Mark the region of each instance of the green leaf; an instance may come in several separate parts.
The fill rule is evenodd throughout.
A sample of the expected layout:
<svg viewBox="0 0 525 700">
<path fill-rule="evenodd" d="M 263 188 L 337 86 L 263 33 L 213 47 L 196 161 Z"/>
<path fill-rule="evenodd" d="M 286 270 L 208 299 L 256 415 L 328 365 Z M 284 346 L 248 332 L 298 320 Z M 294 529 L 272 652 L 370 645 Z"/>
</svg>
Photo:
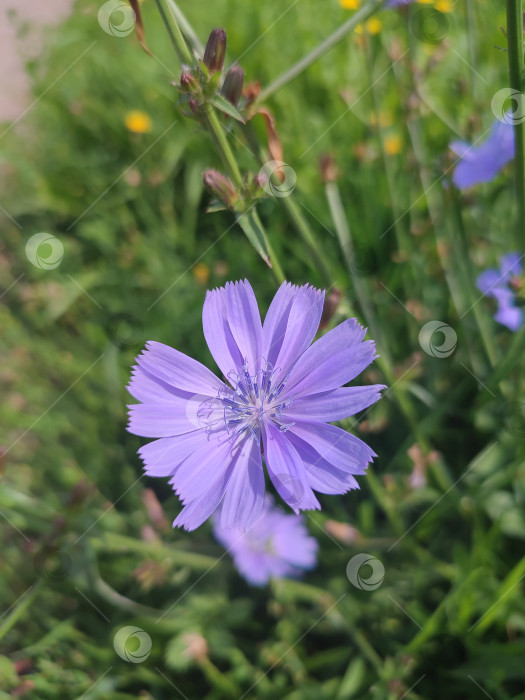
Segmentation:
<svg viewBox="0 0 525 700">
<path fill-rule="evenodd" d="M 236 214 L 236 220 L 243 230 L 251 244 L 269 266 L 272 267 L 269 254 L 266 236 L 261 224 L 257 212 L 253 206 L 245 212 Z"/>
<path fill-rule="evenodd" d="M 237 109 L 225 98 L 221 94 L 216 94 L 211 100 L 211 102 L 217 109 L 240 122 L 245 124 L 245 120 Z"/>
</svg>

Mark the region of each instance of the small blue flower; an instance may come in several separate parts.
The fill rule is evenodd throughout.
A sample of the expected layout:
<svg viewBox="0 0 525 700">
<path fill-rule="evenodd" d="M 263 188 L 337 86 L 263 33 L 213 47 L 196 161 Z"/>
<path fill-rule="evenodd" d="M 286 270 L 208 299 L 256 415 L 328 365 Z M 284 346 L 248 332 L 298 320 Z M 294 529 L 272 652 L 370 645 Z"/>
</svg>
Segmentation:
<svg viewBox="0 0 525 700">
<path fill-rule="evenodd" d="M 495 298 L 498 304 L 498 309 L 494 317 L 496 321 L 514 331 L 518 330 L 523 323 L 523 310 L 515 306 L 515 294 L 509 284 L 512 277 L 520 275 L 522 271 L 521 261 L 524 256 L 517 253 L 510 253 L 502 256 L 500 269 L 487 269 L 477 277 L 477 286 L 483 294 Z"/>
<path fill-rule="evenodd" d="M 453 173 L 453 183 L 460 189 L 467 188 L 479 183 L 489 182 L 499 173 L 506 164 L 514 158 L 514 134 L 512 124 L 496 120 L 492 126 L 488 138 L 479 145 L 471 145 L 462 141 L 455 141 L 450 144 L 450 149 L 461 158 Z"/>
<path fill-rule="evenodd" d="M 318 545 L 316 539 L 310 536 L 305 526 L 303 517 L 285 513 L 282 509 L 274 506 L 272 497 L 266 496 L 262 509 L 258 518 L 248 530 L 240 530 L 222 527 L 218 516 L 214 517 L 214 533 L 216 538 L 232 555 L 237 570 L 250 584 L 258 586 L 264 585 L 272 578 L 295 578 L 316 565 Z"/>
</svg>

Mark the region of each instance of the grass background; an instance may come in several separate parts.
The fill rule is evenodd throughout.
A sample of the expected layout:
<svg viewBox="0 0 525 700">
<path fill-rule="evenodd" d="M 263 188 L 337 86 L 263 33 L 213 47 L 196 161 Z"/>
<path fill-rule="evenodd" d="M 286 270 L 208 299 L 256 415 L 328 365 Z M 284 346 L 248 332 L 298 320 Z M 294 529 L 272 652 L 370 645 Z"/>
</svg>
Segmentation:
<svg viewBox="0 0 525 700">
<path fill-rule="evenodd" d="M 264 310 L 278 287 L 228 212 L 207 215 L 202 170 L 220 166 L 208 135 L 176 109 L 178 66 L 154 5 L 142 3 L 147 40 L 157 59 L 143 53 L 134 34 L 122 39 L 103 33 L 97 21 L 98 4 L 81 0 L 66 23 L 49 33 L 44 54 L 31 66 L 35 106 L 1 138 L 4 191 L 0 262 L 3 294 L 0 301 L 0 417 L 4 455 L 1 461 L 0 697 L 54 698 L 238 698 L 242 696 L 268 698 L 523 698 L 525 606 L 520 594 L 525 568 L 523 372 L 518 361 L 524 341 L 493 322 L 491 304 L 473 291 L 473 276 L 518 246 L 510 167 L 493 182 L 461 194 L 450 187 L 450 139 L 475 139 L 491 126 L 491 96 L 508 83 L 505 47 L 503 6 L 487 1 L 457 3 L 442 21 L 439 40 L 432 40 L 418 5 L 403 13 L 382 11 L 380 33 L 352 35 L 270 100 L 286 160 L 298 174 L 293 199 L 314 231 L 332 278 L 327 280 L 277 198 L 265 199 L 258 209 L 288 280 L 341 289 L 342 297 L 331 326 L 352 314 L 365 320 L 356 296 L 355 277 L 363 284 L 381 333 L 379 353 L 390 357 L 396 385 L 354 430 L 379 454 L 357 493 L 321 499 L 324 510 L 307 515 L 308 528 L 320 543 L 319 566 L 301 581 L 276 581 L 264 589 L 248 588 L 205 526 L 190 534 L 170 529 L 179 506 L 167 483 L 143 477 L 136 450 L 143 441 L 125 432 L 126 384 L 133 359 L 147 339 L 162 341 L 214 367 L 203 340 L 200 318 L 205 289 L 248 276 Z M 318 44 L 350 16 L 336 2 L 260 3 L 218 0 L 212 4 L 180 3 L 203 42 L 215 25 L 227 29 L 229 62 L 239 58 L 248 79 L 265 85 Z M 357 265 L 352 276 L 345 267 L 317 167 L 320 154 L 332 153 L 340 171 L 339 187 L 356 249 Z M 348 559 L 363 551 L 379 558 L 385 567 L 385 582 L 373 592 L 353 588 L 345 574 Z M 29 263 L 23 250 L 31 234 L 48 231 L 64 244 L 64 260 L 55 270 L 40 270 Z M 457 350 L 446 359 L 428 356 L 417 341 L 421 327 L 429 320 L 442 320 L 457 332 Z M 118 629 L 132 625 L 147 631 L 153 644 L 149 658 L 134 665 L 118 658 L 112 643 Z M 441 455 L 427 466 L 424 486 L 414 490 L 409 479 L 415 465 L 408 448 L 426 444 Z M 240 127 L 229 137 L 243 172 L 259 170 Z M 154 122 L 151 134 L 131 134 L 123 124 L 130 109 L 145 110 Z M 400 152 L 389 156 L 383 147 L 388 137 L 400 141 Z M 486 327 L 494 359 L 489 361 L 479 329 Z M 385 381 L 376 363 L 363 380 Z M 254 130 L 264 140 L 263 123 L 254 118 Z M 403 399 L 416 420 L 407 420 Z M 358 529 L 356 535 L 333 521 Z"/>
</svg>

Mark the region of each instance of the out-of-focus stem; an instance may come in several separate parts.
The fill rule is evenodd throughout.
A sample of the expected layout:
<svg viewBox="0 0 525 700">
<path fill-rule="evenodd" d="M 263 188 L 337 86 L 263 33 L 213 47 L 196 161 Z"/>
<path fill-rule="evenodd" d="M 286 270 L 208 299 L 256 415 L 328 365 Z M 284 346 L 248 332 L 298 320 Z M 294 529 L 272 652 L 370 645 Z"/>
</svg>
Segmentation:
<svg viewBox="0 0 525 700">
<path fill-rule="evenodd" d="M 383 335 L 363 283 L 356 271 L 357 267 L 354 253 L 354 249 L 349 226 L 342 204 L 339 189 L 335 182 L 327 182 L 325 186 L 326 195 L 337 236 L 355 291 L 358 300 L 373 336 L 381 347 L 381 357 L 391 365 L 388 349 L 382 339 Z"/>
<path fill-rule="evenodd" d="M 296 227 L 305 242 L 315 256 L 315 260 L 324 282 L 327 286 L 331 286 L 334 281 L 333 276 L 330 271 L 324 260 L 324 256 L 314 235 L 309 224 L 294 200 L 290 197 L 280 197 L 283 208 L 287 211 L 288 215 Z"/>
<path fill-rule="evenodd" d="M 523 112 L 523 91 L 525 87 L 523 12 L 523 0 L 507 0 L 506 4 L 507 12 L 507 31 L 508 53 L 510 87 L 522 94 L 519 106 L 519 112 Z M 517 241 L 522 246 L 522 237 L 525 230 L 525 121 L 520 114 L 514 125 L 515 149 L 515 168 L 516 196 L 518 217 L 517 228 Z"/>
<path fill-rule="evenodd" d="M 384 4 L 385 0 L 371 0 L 367 4 L 360 9 L 348 20 L 324 41 L 294 65 L 288 69 L 280 76 L 264 89 L 260 93 L 258 100 L 262 102 L 298 76 L 329 51 L 338 43 L 354 30 L 357 25 L 367 20 Z"/>
<path fill-rule="evenodd" d="M 155 0 L 158 10 L 180 62 L 189 65 L 193 64 L 193 58 L 186 42 L 182 34 L 178 23 L 172 10 L 166 0 Z"/>
<path fill-rule="evenodd" d="M 185 35 L 186 39 L 192 47 L 199 55 L 203 55 L 204 51 L 204 47 L 198 38 L 195 32 L 183 13 L 174 0 L 167 0 L 168 6 L 180 28 L 183 35 Z"/>
<path fill-rule="evenodd" d="M 368 300 L 368 293 L 355 271 L 356 269 L 350 228 L 343 208 L 338 187 L 335 182 L 327 182 L 326 187 L 327 199 L 339 242 L 353 282 L 355 291 L 367 323 L 378 343 L 380 350 L 380 356 L 377 361 L 413 433 L 425 454 L 431 451 L 431 445 L 421 431 L 417 415 L 412 404 L 405 391 L 397 382 L 392 360 L 378 322 L 372 307 Z M 433 466 L 434 475 L 442 488 L 446 489 L 450 488 L 451 480 L 444 465 L 437 459 Z"/>
</svg>

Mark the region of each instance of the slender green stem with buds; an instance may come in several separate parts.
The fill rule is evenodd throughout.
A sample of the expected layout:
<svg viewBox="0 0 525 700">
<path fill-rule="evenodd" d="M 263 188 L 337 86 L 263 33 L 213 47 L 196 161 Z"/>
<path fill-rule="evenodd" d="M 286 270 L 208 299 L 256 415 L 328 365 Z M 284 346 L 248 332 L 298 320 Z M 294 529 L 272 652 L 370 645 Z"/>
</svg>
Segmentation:
<svg viewBox="0 0 525 700">
<path fill-rule="evenodd" d="M 523 0 L 507 0 L 507 32 L 510 87 L 523 95 L 525 84 L 523 13 Z M 518 116 L 514 125 L 515 147 L 515 169 L 516 193 L 518 217 L 517 228 L 518 242 L 521 243 L 521 238 L 525 229 L 525 119 L 523 119 L 523 99 L 520 99 L 518 107 Z"/>
</svg>

